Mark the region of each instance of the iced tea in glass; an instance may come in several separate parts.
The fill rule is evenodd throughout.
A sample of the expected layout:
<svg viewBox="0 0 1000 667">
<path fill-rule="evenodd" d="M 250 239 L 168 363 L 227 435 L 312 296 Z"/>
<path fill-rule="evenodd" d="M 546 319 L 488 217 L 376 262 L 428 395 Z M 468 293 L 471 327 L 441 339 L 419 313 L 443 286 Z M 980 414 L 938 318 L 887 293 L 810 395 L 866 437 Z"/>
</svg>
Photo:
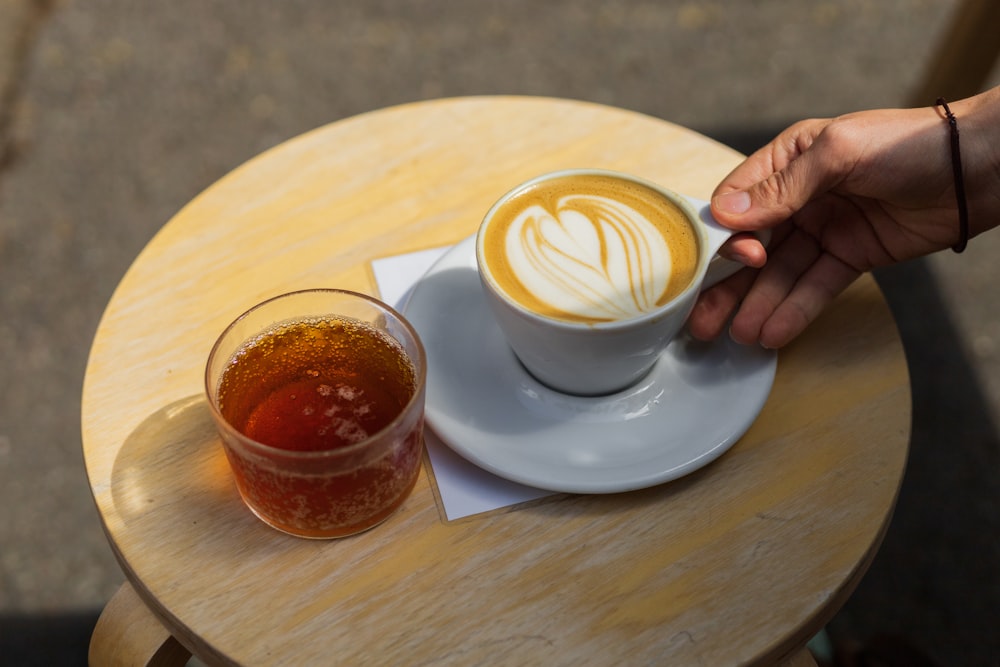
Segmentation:
<svg viewBox="0 0 1000 667">
<path fill-rule="evenodd" d="M 422 434 L 426 368 L 423 347 L 409 323 L 391 308 L 371 297 L 343 290 L 321 289 L 288 293 L 265 302 L 248 311 L 226 329 L 211 352 L 206 371 L 206 391 L 238 489 L 245 503 L 259 518 L 275 528 L 300 537 L 329 538 L 346 536 L 369 529 L 390 516 L 410 493 L 418 475 L 423 445 Z"/>
</svg>

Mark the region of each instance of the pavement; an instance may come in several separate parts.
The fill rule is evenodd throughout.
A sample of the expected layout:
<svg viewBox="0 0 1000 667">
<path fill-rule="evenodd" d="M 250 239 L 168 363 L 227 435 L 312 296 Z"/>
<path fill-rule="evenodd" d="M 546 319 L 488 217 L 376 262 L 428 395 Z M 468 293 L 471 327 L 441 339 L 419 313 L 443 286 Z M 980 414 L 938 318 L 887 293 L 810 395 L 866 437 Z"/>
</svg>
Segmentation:
<svg viewBox="0 0 1000 667">
<path fill-rule="evenodd" d="M 0 506 L 0 665 L 83 665 L 90 632 L 101 608 L 124 579 L 102 533 L 84 473 L 79 433 L 79 397 L 90 341 L 115 285 L 144 244 L 189 199 L 247 158 L 309 129 L 375 108 L 434 97 L 499 93 L 568 97 L 625 107 L 691 127 L 747 153 L 794 119 L 906 104 L 957 6 L 957 0 L 701 1 L 492 0 L 344 0 L 340 2 L 229 0 L 135 3 L 128 0 L 0 0 Z M 877 275 L 898 321 L 910 365 L 914 404 L 912 451 L 895 518 L 870 572 L 828 630 L 835 645 L 861 645 L 877 637 L 899 637 L 941 665 L 1000 665 L 1000 429 L 1000 267 L 1000 231 L 976 238 L 964 255 L 944 253 L 882 271 Z M 1000 83 L 996 67 L 988 85 Z"/>
</svg>

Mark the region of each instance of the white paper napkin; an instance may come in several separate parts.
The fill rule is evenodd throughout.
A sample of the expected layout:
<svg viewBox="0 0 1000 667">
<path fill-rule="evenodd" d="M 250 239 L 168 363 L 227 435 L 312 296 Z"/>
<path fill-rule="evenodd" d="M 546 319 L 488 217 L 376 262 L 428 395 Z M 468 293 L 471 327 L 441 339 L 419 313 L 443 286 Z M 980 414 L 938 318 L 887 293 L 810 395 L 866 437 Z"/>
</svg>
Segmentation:
<svg viewBox="0 0 1000 667">
<path fill-rule="evenodd" d="M 496 476 L 467 461 L 444 444 L 431 429 L 425 429 L 425 442 L 437 485 L 438 493 L 448 520 L 454 520 L 506 507 L 552 495 L 552 492 L 522 485 Z M 382 300 L 396 308 L 402 308 L 412 288 L 424 274 L 449 248 L 443 247 L 374 260 L 371 265 Z"/>
</svg>

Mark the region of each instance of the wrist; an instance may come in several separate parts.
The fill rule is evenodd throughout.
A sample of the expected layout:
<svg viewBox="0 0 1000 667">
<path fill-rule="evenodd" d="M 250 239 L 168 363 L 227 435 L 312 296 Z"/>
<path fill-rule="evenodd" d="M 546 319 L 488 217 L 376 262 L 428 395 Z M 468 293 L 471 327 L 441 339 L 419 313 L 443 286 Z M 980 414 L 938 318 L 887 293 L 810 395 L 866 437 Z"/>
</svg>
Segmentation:
<svg viewBox="0 0 1000 667">
<path fill-rule="evenodd" d="M 1000 86 L 958 102 L 950 106 L 957 119 L 960 135 L 962 162 L 969 216 L 970 238 L 1000 224 Z"/>
</svg>

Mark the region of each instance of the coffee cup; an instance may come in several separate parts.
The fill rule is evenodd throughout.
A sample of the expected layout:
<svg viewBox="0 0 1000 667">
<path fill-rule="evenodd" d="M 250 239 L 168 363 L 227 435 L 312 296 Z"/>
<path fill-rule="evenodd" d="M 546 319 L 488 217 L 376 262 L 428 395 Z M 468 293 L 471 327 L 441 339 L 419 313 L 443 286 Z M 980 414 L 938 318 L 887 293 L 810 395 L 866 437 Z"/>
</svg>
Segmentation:
<svg viewBox="0 0 1000 667">
<path fill-rule="evenodd" d="M 712 220 L 707 203 L 693 201 L 659 185 L 631 175 L 599 169 L 572 169 L 544 174 L 519 185 L 499 199 L 486 214 L 477 234 L 476 253 L 480 277 L 488 306 L 519 361 L 536 380 L 558 391 L 578 395 L 602 395 L 624 390 L 643 378 L 683 327 L 701 290 L 738 270 L 741 265 L 717 256 L 718 249 L 734 233 Z"/>
</svg>

